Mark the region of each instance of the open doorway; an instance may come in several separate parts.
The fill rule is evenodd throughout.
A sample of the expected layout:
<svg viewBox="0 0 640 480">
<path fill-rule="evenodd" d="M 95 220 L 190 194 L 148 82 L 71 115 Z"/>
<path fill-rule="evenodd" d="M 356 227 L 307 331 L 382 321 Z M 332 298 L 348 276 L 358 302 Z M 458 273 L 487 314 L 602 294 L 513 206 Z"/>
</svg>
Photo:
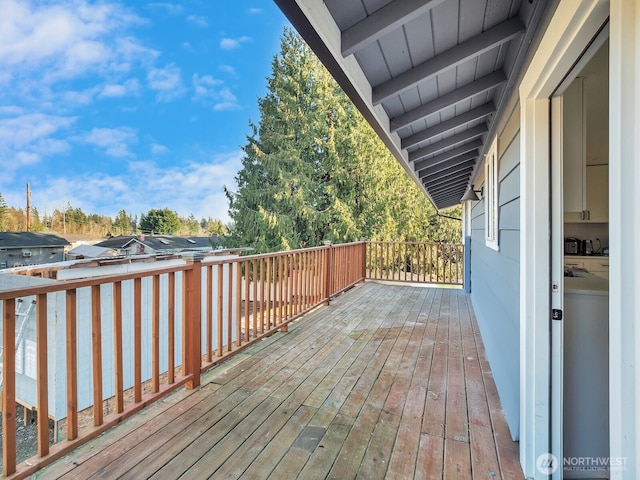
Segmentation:
<svg viewBox="0 0 640 480">
<path fill-rule="evenodd" d="M 610 458 L 609 443 L 609 328 L 608 305 L 609 292 L 608 277 L 609 231 L 608 227 L 609 77 L 609 53 L 608 30 L 606 26 L 595 38 L 552 96 L 551 142 L 552 146 L 551 171 L 552 262 L 553 278 L 564 279 L 552 285 L 554 316 L 551 329 L 551 403 L 551 443 L 554 454 L 561 459 L 553 478 L 610 478 L 606 459 Z"/>
</svg>

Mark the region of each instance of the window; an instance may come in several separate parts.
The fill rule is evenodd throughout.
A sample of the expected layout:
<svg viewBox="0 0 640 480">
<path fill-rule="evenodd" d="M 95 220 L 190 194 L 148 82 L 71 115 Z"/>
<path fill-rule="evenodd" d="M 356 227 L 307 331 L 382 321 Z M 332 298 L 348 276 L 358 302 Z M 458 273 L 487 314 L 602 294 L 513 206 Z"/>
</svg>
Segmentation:
<svg viewBox="0 0 640 480">
<path fill-rule="evenodd" d="M 485 164 L 485 185 L 484 189 L 485 215 L 485 238 L 487 246 L 495 250 L 499 250 L 498 236 L 499 234 L 499 216 L 498 193 L 499 186 L 498 171 L 497 137 L 492 143 L 487 154 Z"/>
</svg>

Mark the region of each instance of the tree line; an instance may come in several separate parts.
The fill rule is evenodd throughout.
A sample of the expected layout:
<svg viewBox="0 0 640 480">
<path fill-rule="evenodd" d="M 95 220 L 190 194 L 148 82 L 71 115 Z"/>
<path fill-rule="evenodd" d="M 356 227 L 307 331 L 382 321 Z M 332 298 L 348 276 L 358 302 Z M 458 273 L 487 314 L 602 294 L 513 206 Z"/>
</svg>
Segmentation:
<svg viewBox="0 0 640 480">
<path fill-rule="evenodd" d="M 31 231 L 38 232 L 48 232 L 61 235 L 70 234 L 84 234 L 99 237 L 104 237 L 108 235 L 128 235 L 140 233 L 151 234 L 162 234 L 192 236 L 208 236 L 215 235 L 222 236 L 227 234 L 227 226 L 220 220 L 209 217 L 198 220 L 193 214 L 183 217 L 168 208 L 160 209 L 152 209 L 140 216 L 129 213 L 122 208 L 114 218 L 108 216 L 92 213 L 85 213 L 82 209 L 67 203 L 66 207 L 48 212 L 41 213 L 36 207 L 31 207 Z M 0 231 L 11 231 L 16 232 L 27 231 L 27 214 L 25 209 L 8 206 L 0 192 Z"/>
</svg>

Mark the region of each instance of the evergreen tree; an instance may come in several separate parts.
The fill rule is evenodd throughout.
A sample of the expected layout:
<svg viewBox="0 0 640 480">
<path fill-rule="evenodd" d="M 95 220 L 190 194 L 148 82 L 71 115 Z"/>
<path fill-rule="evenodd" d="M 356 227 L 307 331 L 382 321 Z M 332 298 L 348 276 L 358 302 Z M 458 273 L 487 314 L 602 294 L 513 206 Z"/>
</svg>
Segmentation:
<svg viewBox="0 0 640 480">
<path fill-rule="evenodd" d="M 177 213 L 167 208 L 162 210 L 156 209 L 152 209 L 146 214 L 142 214 L 140 218 L 140 230 L 145 233 L 148 233 L 170 235 L 176 234 L 179 230 L 181 225 L 179 217 Z"/>
<path fill-rule="evenodd" d="M 242 167 L 236 178 L 239 189 L 235 192 L 225 189 L 230 205 L 229 214 L 233 221 L 229 245 L 253 246 L 259 252 L 282 250 L 320 245 L 324 239 L 336 242 L 354 241 L 363 237 L 381 240 L 430 240 L 459 242 L 460 238 L 460 222 L 441 218 L 427 199 L 394 158 L 301 38 L 293 31 L 286 29 L 281 40 L 281 50 L 272 63 L 272 74 L 267 79 L 268 94 L 259 101 L 260 125 L 251 124 L 252 134 L 244 148 Z"/>
<path fill-rule="evenodd" d="M 133 232 L 133 227 L 132 225 L 133 221 L 131 217 L 127 213 L 125 209 L 121 209 L 116 216 L 112 223 L 112 228 L 114 235 L 129 235 Z"/>
<path fill-rule="evenodd" d="M 0 194 L 0 231 L 6 231 L 6 218 L 8 210 L 8 207 L 1 193 Z"/>
</svg>

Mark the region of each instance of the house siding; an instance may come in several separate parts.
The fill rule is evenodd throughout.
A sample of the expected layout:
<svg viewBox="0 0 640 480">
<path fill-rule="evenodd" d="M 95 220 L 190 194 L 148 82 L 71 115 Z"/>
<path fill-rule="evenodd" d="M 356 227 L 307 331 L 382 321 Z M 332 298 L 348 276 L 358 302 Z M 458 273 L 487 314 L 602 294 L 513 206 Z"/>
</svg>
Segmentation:
<svg viewBox="0 0 640 480">
<path fill-rule="evenodd" d="M 520 291 L 519 281 L 520 269 L 520 153 L 519 110 L 516 108 L 506 125 L 498 136 L 499 192 L 499 252 L 487 247 L 485 243 L 485 206 L 482 200 L 473 206 L 471 218 L 471 297 L 491 368 L 513 440 L 519 439 L 520 393 L 520 328 L 519 313 Z"/>
</svg>

